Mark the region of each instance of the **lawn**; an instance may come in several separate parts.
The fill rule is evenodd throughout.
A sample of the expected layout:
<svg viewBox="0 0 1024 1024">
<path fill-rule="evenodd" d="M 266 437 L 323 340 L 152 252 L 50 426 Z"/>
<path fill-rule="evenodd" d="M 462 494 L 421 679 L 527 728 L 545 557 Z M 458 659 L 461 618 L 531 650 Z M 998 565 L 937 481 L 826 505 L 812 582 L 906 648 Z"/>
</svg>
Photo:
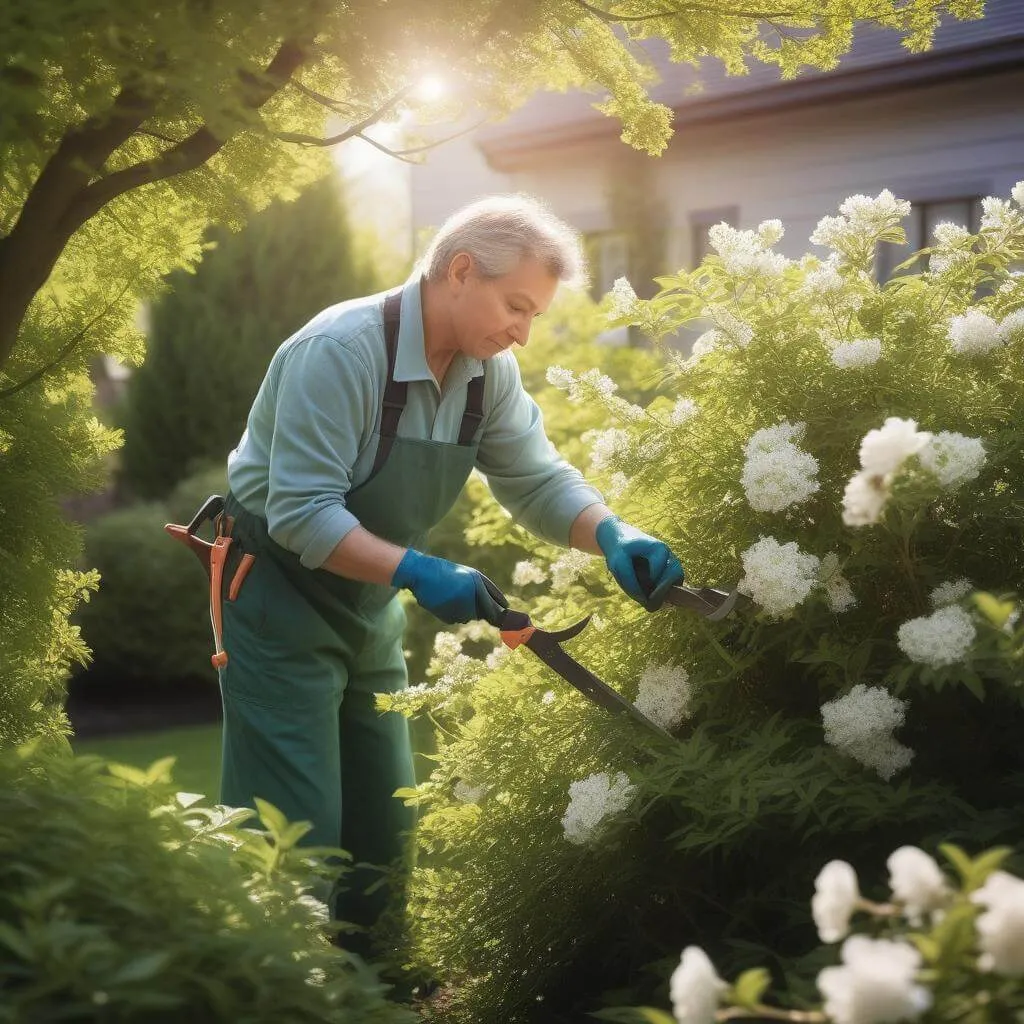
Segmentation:
<svg viewBox="0 0 1024 1024">
<path fill-rule="evenodd" d="M 218 723 L 158 731 L 152 731 L 78 741 L 72 739 L 72 745 L 76 754 L 90 754 L 142 768 L 163 757 L 174 756 L 177 760 L 171 774 L 179 790 L 205 794 L 212 802 L 217 800 L 219 789 L 221 727 Z"/>
</svg>

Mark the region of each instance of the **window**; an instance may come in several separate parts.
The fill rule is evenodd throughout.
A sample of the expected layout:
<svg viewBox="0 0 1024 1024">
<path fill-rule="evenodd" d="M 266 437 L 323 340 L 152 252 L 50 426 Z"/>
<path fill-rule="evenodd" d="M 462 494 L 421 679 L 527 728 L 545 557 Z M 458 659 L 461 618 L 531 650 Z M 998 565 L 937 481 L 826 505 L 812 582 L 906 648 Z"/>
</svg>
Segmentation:
<svg viewBox="0 0 1024 1024">
<path fill-rule="evenodd" d="M 950 222 L 960 225 L 974 234 L 979 229 L 981 210 L 981 196 L 912 202 L 911 213 L 903 222 L 907 240 L 906 246 L 899 246 L 888 243 L 880 243 L 876 255 L 875 269 L 878 282 L 884 282 L 892 276 L 896 266 L 908 259 L 913 252 L 934 244 L 934 230 L 939 223 Z"/>
<path fill-rule="evenodd" d="M 690 228 L 690 263 L 691 269 L 700 265 L 704 258 L 713 251 L 710 243 L 709 232 L 713 226 L 724 221 L 734 228 L 738 222 L 738 207 L 722 207 L 720 208 L 692 211 L 689 218 Z"/>
</svg>

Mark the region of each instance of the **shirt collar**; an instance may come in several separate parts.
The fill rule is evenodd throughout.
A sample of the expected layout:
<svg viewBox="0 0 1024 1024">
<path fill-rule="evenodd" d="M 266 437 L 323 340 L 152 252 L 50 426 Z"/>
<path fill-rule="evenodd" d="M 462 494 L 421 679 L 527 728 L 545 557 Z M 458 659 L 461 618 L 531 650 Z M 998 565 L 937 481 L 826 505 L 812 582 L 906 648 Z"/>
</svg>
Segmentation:
<svg viewBox="0 0 1024 1024">
<path fill-rule="evenodd" d="M 414 272 L 403 286 L 400 315 L 400 325 L 394 375 L 395 381 L 433 381 L 434 377 L 428 366 L 425 355 L 421 290 L 423 286 L 423 280 L 420 274 Z M 451 372 L 460 373 L 466 382 L 484 373 L 482 361 L 458 353 L 453 361 Z"/>
</svg>

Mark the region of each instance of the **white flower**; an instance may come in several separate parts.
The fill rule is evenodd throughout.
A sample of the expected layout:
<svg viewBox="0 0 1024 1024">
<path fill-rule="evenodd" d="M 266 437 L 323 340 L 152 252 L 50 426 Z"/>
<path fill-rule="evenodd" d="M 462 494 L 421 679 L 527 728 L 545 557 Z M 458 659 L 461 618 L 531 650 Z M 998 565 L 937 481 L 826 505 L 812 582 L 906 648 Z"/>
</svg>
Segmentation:
<svg viewBox="0 0 1024 1024">
<path fill-rule="evenodd" d="M 453 796 L 460 802 L 465 803 L 478 804 L 486 794 L 488 787 L 484 786 L 474 786 L 465 780 L 459 779 L 453 787 Z"/>
<path fill-rule="evenodd" d="M 1019 210 L 1015 209 L 1010 201 L 991 197 L 982 198 L 982 215 L 980 225 L 981 231 L 991 233 L 994 237 L 991 244 L 998 246 L 1008 241 L 1008 237 L 1024 228 L 1024 218 Z"/>
<path fill-rule="evenodd" d="M 610 378 L 602 373 L 595 367 L 583 373 L 579 378 L 579 384 L 593 388 L 601 398 L 610 398 L 617 389 L 617 384 Z"/>
<path fill-rule="evenodd" d="M 1019 309 L 1006 315 L 999 324 L 999 332 L 1004 342 L 1008 342 L 1014 335 L 1024 331 L 1024 309 Z"/>
<path fill-rule="evenodd" d="M 510 649 L 502 644 L 498 644 L 494 648 L 487 656 L 484 662 L 486 668 L 490 671 L 494 671 L 501 667 L 510 654 Z"/>
<path fill-rule="evenodd" d="M 965 576 L 955 581 L 947 581 L 933 589 L 929 596 L 931 604 L 936 608 L 956 603 L 975 589 L 972 584 Z"/>
<path fill-rule="evenodd" d="M 516 563 L 512 575 L 512 581 L 515 586 L 522 586 L 543 583 L 547 579 L 547 575 L 543 568 L 531 560 L 524 560 Z"/>
<path fill-rule="evenodd" d="M 686 398 L 680 398 L 675 403 L 670 415 L 670 421 L 673 426 L 680 426 L 696 415 L 698 411 L 698 407 L 692 399 Z"/>
<path fill-rule="evenodd" d="M 1019 206 L 1024 207 L 1024 181 L 1019 181 L 1011 190 L 1011 196 L 1013 199 Z"/>
<path fill-rule="evenodd" d="M 556 698 L 555 692 L 550 690 L 541 695 L 541 701 L 542 704 L 548 705 L 554 702 Z"/>
<path fill-rule="evenodd" d="M 441 631 L 435 634 L 433 645 L 433 657 L 443 664 L 450 662 L 462 653 L 462 641 L 455 633 Z"/>
<path fill-rule="evenodd" d="M 947 335 L 954 352 L 962 355 L 973 356 L 983 355 L 1003 345 L 1005 340 L 999 324 L 990 316 L 978 309 L 968 309 L 965 313 L 953 316 L 948 324 Z"/>
<path fill-rule="evenodd" d="M 567 390 L 575 384 L 576 380 L 576 376 L 574 372 L 563 367 L 554 365 L 548 368 L 546 372 L 546 379 L 549 384 L 562 390 Z"/>
<path fill-rule="evenodd" d="M 845 280 L 838 270 L 837 265 L 833 258 L 814 266 L 807 271 L 799 293 L 808 299 L 829 301 L 840 296 L 846 286 Z"/>
<path fill-rule="evenodd" d="M 907 458 L 919 452 L 931 440 L 931 434 L 917 431 L 916 420 L 887 417 L 882 428 L 869 430 L 862 441 L 859 452 L 861 467 L 870 474 L 884 476 L 895 472 Z"/>
<path fill-rule="evenodd" d="M 622 472 L 616 472 L 612 474 L 609 482 L 608 493 L 609 497 L 614 499 L 619 497 L 626 491 L 629 486 L 630 482 L 629 478 Z"/>
<path fill-rule="evenodd" d="M 950 891 L 945 876 L 936 861 L 921 849 L 913 846 L 903 846 L 894 851 L 886 861 L 890 874 L 889 883 L 894 899 L 902 904 L 910 923 L 915 926 L 920 925 L 924 915 L 937 909 L 945 903 Z"/>
<path fill-rule="evenodd" d="M 922 961 L 921 954 L 906 942 L 869 938 L 857 935 L 847 939 L 841 950 L 842 966 L 825 968 L 818 975 L 817 986 L 823 997 L 825 1014 L 836 1024 L 894 1024 L 899 1021 L 914 1020 L 932 1005 L 932 996 L 925 987 L 914 982 Z"/>
<path fill-rule="evenodd" d="M 952 248 L 963 245 L 971 239 L 971 233 L 963 226 L 952 222 L 942 222 L 933 229 L 933 235 L 937 245 L 946 248 Z"/>
<path fill-rule="evenodd" d="M 902 624 L 898 632 L 898 646 L 912 661 L 937 668 L 954 664 L 963 660 L 976 636 L 976 628 L 968 612 L 956 604 L 939 608 L 930 615 L 916 618 Z"/>
<path fill-rule="evenodd" d="M 954 489 L 978 476 L 986 460 L 985 449 L 980 439 L 967 437 L 955 432 L 942 431 L 934 435 L 931 440 L 918 454 L 922 466 L 937 476 L 942 487 L 948 489 Z"/>
<path fill-rule="evenodd" d="M 976 920 L 979 947 L 982 953 L 979 962 L 980 969 L 1016 977 L 1024 975 L 1024 881 L 1003 871 L 996 871 L 989 876 L 983 886 L 971 895 L 971 900 L 987 908 Z"/>
<path fill-rule="evenodd" d="M 775 512 L 805 501 L 820 488 L 814 477 L 819 469 L 816 459 L 793 444 L 790 438 L 801 436 L 806 424 L 791 424 L 784 420 L 782 424 L 756 431 L 749 440 L 746 447 L 747 458 L 742 473 L 741 482 L 751 507 L 757 511 Z"/>
<path fill-rule="evenodd" d="M 815 879 L 815 892 L 812 898 L 812 914 L 822 942 L 831 943 L 836 942 L 848 935 L 850 919 L 860 899 L 857 876 L 851 865 L 841 860 L 833 860 L 826 864 Z"/>
<path fill-rule="evenodd" d="M 878 522 L 889 495 L 888 489 L 884 482 L 884 477 L 861 471 L 852 476 L 845 488 L 843 500 L 843 522 L 850 526 L 859 526 L 870 525 Z"/>
<path fill-rule="evenodd" d="M 833 364 L 840 368 L 854 368 L 870 365 L 878 361 L 881 355 L 881 341 L 877 338 L 864 338 L 846 342 L 834 341 L 831 346 L 831 357 Z"/>
<path fill-rule="evenodd" d="M 914 752 L 898 742 L 893 735 L 894 730 L 903 724 L 907 702 L 894 697 L 881 687 L 868 687 L 864 684 L 857 684 L 845 695 L 828 702 L 820 708 L 826 742 L 875 772 L 886 781 L 910 763 Z"/>
<path fill-rule="evenodd" d="M 626 430 L 614 427 L 603 430 L 585 432 L 581 439 L 591 445 L 591 468 L 595 473 L 612 468 L 629 455 L 632 444 L 632 438 Z"/>
<path fill-rule="evenodd" d="M 700 947 L 690 946 L 683 950 L 680 962 L 670 978 L 670 996 L 676 1021 L 680 1024 L 713 1024 L 720 997 L 728 989 L 728 985 L 718 976 L 711 961 Z"/>
<path fill-rule="evenodd" d="M 778 617 L 790 611 L 806 598 L 815 585 L 820 562 L 816 556 L 801 551 L 795 542 L 781 544 L 773 537 L 762 537 L 741 554 L 745 574 L 738 586 L 739 591 L 749 596 L 771 616 Z"/>
<path fill-rule="evenodd" d="M 712 329 L 705 332 L 698 337 L 693 344 L 688 364 L 693 364 L 718 347 L 722 342 L 722 337 L 717 330 Z"/>
<path fill-rule="evenodd" d="M 782 224 L 777 221 L 763 223 L 757 232 L 736 229 L 724 222 L 712 226 L 707 233 L 710 244 L 719 255 L 726 271 L 737 277 L 778 277 L 790 263 L 785 257 L 772 251 L 769 246 L 774 244 L 773 237 L 777 234 L 776 241 L 782 237 Z"/>
<path fill-rule="evenodd" d="M 841 252 L 869 245 L 885 231 L 898 226 L 900 221 L 910 213 L 911 206 L 909 202 L 896 199 L 890 191 L 886 189 L 873 199 L 860 194 L 849 197 L 840 206 L 841 217 L 826 216 L 821 219 L 810 237 L 811 244 L 827 246 Z"/>
<path fill-rule="evenodd" d="M 766 246 L 772 246 L 778 243 L 784 236 L 784 227 L 782 223 L 779 219 L 770 219 L 760 223 L 757 229 L 757 233 L 762 243 Z"/>
<path fill-rule="evenodd" d="M 561 822 L 566 840 L 575 845 L 586 844 L 598 836 L 606 819 L 624 811 L 632 801 L 636 791 L 625 773 L 619 771 L 612 779 L 606 772 L 598 772 L 570 784 L 569 790 L 570 802 Z"/>
<path fill-rule="evenodd" d="M 611 306 L 607 317 L 612 320 L 634 317 L 638 314 L 640 307 L 640 301 L 629 281 L 624 276 L 614 280 L 611 296 Z"/>
<path fill-rule="evenodd" d="M 556 593 L 563 592 L 574 582 L 591 562 L 592 556 L 586 552 L 573 549 L 567 551 L 551 565 L 552 590 Z"/>
<path fill-rule="evenodd" d="M 639 711 L 657 724 L 668 730 L 676 729 L 688 714 L 692 694 L 688 674 L 682 667 L 675 665 L 659 665 L 652 663 L 647 666 L 640 678 L 638 694 L 634 704 Z"/>
<path fill-rule="evenodd" d="M 819 582 L 825 588 L 830 607 L 833 612 L 840 613 L 856 605 L 857 601 L 849 582 L 839 571 L 839 557 L 833 553 L 828 553 L 822 560 L 819 572 Z"/>
<path fill-rule="evenodd" d="M 720 340 L 730 341 L 741 348 L 746 348 L 753 340 L 754 332 L 752 327 L 733 313 L 729 308 L 723 305 L 714 305 L 704 309 L 704 315 L 714 320 L 718 328 Z"/>
</svg>

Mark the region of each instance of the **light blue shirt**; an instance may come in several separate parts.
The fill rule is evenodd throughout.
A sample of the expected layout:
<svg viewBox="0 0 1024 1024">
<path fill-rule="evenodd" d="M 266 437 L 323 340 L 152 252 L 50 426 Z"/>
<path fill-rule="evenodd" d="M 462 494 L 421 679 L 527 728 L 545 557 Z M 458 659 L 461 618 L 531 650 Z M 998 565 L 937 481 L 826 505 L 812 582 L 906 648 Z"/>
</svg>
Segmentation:
<svg viewBox="0 0 1024 1024">
<path fill-rule="evenodd" d="M 380 295 L 343 302 L 324 310 L 281 345 L 273 357 L 250 412 L 242 439 L 228 458 L 228 485 L 246 510 L 265 518 L 272 540 L 298 554 L 305 568 L 318 568 L 359 521 L 345 506 L 348 493 L 369 478 L 378 446 L 382 398 L 388 374 Z M 557 452 L 544 432 L 542 413 L 523 387 L 517 361 L 510 351 L 488 360 L 477 465 L 498 501 L 529 531 L 545 540 L 568 547 L 570 527 L 581 511 L 603 498 Z M 397 432 L 402 437 L 457 443 L 469 381 L 484 372 L 482 362 L 457 353 L 440 388 L 426 362 L 419 278 L 413 277 L 404 289 L 394 379 L 409 382 L 407 402 Z"/>
</svg>

